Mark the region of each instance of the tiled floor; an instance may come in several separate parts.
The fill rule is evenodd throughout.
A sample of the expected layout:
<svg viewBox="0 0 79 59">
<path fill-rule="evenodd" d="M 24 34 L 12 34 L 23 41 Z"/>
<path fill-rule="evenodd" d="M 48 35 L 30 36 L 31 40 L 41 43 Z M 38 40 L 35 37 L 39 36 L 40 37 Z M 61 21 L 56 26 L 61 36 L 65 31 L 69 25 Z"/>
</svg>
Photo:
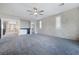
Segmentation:
<svg viewBox="0 0 79 59">
<path fill-rule="evenodd" d="M 29 35 L 17 36 L 19 37 L 13 36 L 14 37 L 11 36 L 2 38 L 0 41 L 0 54 L 16 55 L 25 55 L 23 54 L 28 55 L 66 55 L 70 54 L 68 55 L 75 54 L 79 54 L 79 44 L 76 44 L 76 42 L 66 39 L 54 37 L 43 35 L 37 34 L 39 35 Z"/>
</svg>

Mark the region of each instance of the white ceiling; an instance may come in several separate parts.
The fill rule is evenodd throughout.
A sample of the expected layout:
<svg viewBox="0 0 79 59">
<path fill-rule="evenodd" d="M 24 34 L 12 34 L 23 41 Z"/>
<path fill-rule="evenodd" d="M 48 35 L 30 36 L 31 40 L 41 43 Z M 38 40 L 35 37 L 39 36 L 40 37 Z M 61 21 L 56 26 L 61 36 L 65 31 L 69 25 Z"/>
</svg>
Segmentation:
<svg viewBox="0 0 79 59">
<path fill-rule="evenodd" d="M 52 15 L 63 12 L 64 11 L 74 8 L 79 6 L 79 4 L 77 3 L 66 3 L 62 6 L 59 6 L 60 3 L 0 3 L 0 16 L 2 16 L 7 17 L 5 16 L 10 17 L 14 17 L 27 20 L 36 20 L 41 19 L 50 15 Z M 36 17 L 33 15 L 29 15 L 30 13 L 26 11 L 28 10 L 32 10 L 33 8 L 34 7 L 38 8 L 38 10 L 44 10 L 43 14 L 45 15 L 39 15 Z"/>
</svg>

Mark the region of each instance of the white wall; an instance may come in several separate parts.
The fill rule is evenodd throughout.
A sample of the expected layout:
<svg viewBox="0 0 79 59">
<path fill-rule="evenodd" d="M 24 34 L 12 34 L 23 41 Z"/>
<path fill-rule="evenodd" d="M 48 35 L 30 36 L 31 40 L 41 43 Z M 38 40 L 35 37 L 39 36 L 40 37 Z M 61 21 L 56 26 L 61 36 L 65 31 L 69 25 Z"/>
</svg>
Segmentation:
<svg viewBox="0 0 79 59">
<path fill-rule="evenodd" d="M 29 28 L 30 26 L 30 21 L 20 20 L 20 28 Z"/>
<path fill-rule="evenodd" d="M 37 30 L 37 24 L 35 23 L 37 23 L 36 19 L 35 21 L 31 21 L 30 25 L 31 31 L 30 29 L 30 34 L 37 34 L 38 33 Z"/>
<path fill-rule="evenodd" d="M 76 8 L 69 10 L 59 14 L 46 17 L 46 18 L 41 19 L 42 23 L 42 29 L 39 28 L 39 23 L 38 25 L 39 21 L 37 22 L 38 32 L 38 33 L 47 35 L 61 37 L 62 38 L 75 39 L 79 37 L 79 8 Z M 57 16 L 61 16 L 61 28 L 59 29 L 56 28 L 56 18 Z"/>
</svg>

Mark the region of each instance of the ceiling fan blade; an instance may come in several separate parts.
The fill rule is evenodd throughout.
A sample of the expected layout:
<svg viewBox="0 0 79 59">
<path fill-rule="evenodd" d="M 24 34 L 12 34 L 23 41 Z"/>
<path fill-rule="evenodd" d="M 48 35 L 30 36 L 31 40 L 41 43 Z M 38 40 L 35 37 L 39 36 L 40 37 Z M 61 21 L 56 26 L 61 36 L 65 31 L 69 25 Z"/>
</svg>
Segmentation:
<svg viewBox="0 0 79 59">
<path fill-rule="evenodd" d="M 42 15 L 44 14 L 40 14 L 38 15 Z"/>
<path fill-rule="evenodd" d="M 40 12 L 44 12 L 44 10 L 40 10 L 42 11 L 38 11 Z"/>
<path fill-rule="evenodd" d="M 31 10 L 27 10 L 29 12 L 33 12 Z"/>
<path fill-rule="evenodd" d="M 34 7 L 33 9 L 36 10 L 38 9 Z"/>
</svg>

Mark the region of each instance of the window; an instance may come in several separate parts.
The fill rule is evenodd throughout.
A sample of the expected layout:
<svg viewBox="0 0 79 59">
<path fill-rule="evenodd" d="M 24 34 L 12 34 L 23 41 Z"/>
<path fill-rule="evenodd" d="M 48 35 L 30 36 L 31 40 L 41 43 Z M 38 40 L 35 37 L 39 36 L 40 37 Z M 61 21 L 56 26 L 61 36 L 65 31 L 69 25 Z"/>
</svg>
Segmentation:
<svg viewBox="0 0 79 59">
<path fill-rule="evenodd" d="M 39 21 L 39 26 L 41 30 L 42 27 L 42 21 Z"/>
<path fill-rule="evenodd" d="M 56 29 L 60 29 L 61 27 L 61 16 L 57 16 L 56 19 Z"/>
</svg>

